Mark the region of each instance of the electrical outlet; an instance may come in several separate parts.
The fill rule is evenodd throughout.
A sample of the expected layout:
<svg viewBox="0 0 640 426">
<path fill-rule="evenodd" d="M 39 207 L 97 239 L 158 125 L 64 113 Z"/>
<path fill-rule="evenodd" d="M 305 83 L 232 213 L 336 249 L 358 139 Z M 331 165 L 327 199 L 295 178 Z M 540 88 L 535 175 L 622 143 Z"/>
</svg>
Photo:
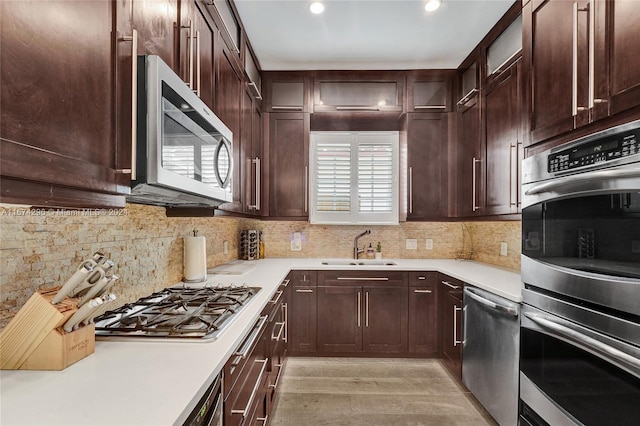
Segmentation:
<svg viewBox="0 0 640 426">
<path fill-rule="evenodd" d="M 417 250 L 417 239 L 406 239 L 406 249 L 409 250 Z"/>
<path fill-rule="evenodd" d="M 301 251 L 302 247 L 302 236 L 300 232 L 295 232 L 291 241 L 291 248 L 290 246 L 291 251 Z"/>
<path fill-rule="evenodd" d="M 426 249 L 429 250 L 433 250 L 433 239 L 426 239 Z"/>
<path fill-rule="evenodd" d="M 228 254 L 229 250 L 228 241 L 223 241 L 223 254 Z"/>
<path fill-rule="evenodd" d="M 500 245 L 500 255 L 503 256 L 507 256 L 508 250 L 508 246 L 506 242 L 501 242 Z"/>
</svg>

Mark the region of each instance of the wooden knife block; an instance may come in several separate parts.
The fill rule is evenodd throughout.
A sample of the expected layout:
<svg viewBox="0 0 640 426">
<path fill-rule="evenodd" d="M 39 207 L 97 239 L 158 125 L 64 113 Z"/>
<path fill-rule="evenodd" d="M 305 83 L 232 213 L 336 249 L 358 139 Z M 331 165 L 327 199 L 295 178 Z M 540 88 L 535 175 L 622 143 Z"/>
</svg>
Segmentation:
<svg viewBox="0 0 640 426">
<path fill-rule="evenodd" d="M 51 301 L 57 292 L 58 288 L 48 291 L 34 293 L 11 321 L 0 333 L 0 369 L 45 370 L 62 370 L 91 354 L 95 353 L 95 326 L 91 324 L 80 328 L 70 333 L 65 332 L 61 327 L 77 310 L 78 299 L 68 298 L 56 305 L 52 305 Z"/>
</svg>

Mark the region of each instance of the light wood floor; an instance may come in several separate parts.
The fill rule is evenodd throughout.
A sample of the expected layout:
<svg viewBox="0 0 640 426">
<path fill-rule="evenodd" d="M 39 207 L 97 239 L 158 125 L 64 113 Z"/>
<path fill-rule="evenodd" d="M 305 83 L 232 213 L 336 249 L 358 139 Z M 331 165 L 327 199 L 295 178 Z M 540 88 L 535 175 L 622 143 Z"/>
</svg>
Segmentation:
<svg viewBox="0 0 640 426">
<path fill-rule="evenodd" d="M 270 421 L 271 426 L 325 426 L 418 425 L 492 425 L 496 424 L 473 397 L 451 377 L 438 360 L 426 359 L 385 359 L 288 357 Z"/>
</svg>

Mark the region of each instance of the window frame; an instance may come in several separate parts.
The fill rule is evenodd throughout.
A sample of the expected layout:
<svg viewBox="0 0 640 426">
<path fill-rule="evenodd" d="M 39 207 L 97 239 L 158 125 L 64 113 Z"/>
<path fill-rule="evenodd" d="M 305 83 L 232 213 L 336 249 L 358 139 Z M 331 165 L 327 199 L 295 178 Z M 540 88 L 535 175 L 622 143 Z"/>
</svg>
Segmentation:
<svg viewBox="0 0 640 426">
<path fill-rule="evenodd" d="M 400 199 L 399 176 L 399 131 L 373 131 L 351 132 L 329 131 L 312 131 L 310 135 L 309 165 L 310 169 L 309 188 L 309 223 L 314 224 L 347 225 L 359 224 L 376 225 L 399 225 L 399 203 Z M 350 157 L 350 209 L 346 211 L 318 211 L 317 196 L 318 198 L 317 185 L 318 170 L 317 147 L 318 143 L 327 142 L 335 143 L 340 139 L 348 140 L 351 148 Z M 354 206 L 359 206 L 358 169 L 359 162 L 358 147 L 362 144 L 368 144 L 391 146 L 391 165 L 392 169 L 391 178 L 391 211 L 381 213 L 360 211 L 358 207 L 354 210 Z"/>
</svg>

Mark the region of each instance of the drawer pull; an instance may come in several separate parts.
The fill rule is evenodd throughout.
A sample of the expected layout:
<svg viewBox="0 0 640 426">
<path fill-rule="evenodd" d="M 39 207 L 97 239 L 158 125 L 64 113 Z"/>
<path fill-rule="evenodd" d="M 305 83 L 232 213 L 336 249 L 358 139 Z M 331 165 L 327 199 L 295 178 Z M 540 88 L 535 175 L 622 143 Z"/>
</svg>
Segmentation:
<svg viewBox="0 0 640 426">
<path fill-rule="evenodd" d="M 424 276 L 418 276 L 417 279 L 420 280 L 426 280 L 426 277 Z"/>
<path fill-rule="evenodd" d="M 442 281 L 442 285 L 443 284 L 453 289 L 460 289 L 460 286 L 457 286 L 450 283 L 446 281 Z"/>
<path fill-rule="evenodd" d="M 414 289 L 414 293 L 432 293 L 432 290 L 424 289 L 425 290 L 419 289 Z"/>
<path fill-rule="evenodd" d="M 277 304 L 279 300 L 282 296 L 284 292 L 281 290 L 275 293 L 278 295 L 274 298 L 274 299 L 270 301 L 270 303 L 275 304 Z"/>
<path fill-rule="evenodd" d="M 298 293 L 313 293 L 313 289 L 296 289 L 295 291 Z"/>
<path fill-rule="evenodd" d="M 262 316 L 258 321 L 254 327 L 250 334 L 245 341 L 244 345 L 242 346 L 240 350 L 234 353 L 234 356 L 239 356 L 243 358 L 247 357 L 250 351 L 260 334 L 260 332 L 268 319 L 268 316 Z"/>
<path fill-rule="evenodd" d="M 389 281 L 389 277 L 337 277 L 337 280 L 341 280 L 360 281 Z"/>
<path fill-rule="evenodd" d="M 262 381 L 262 377 L 267 366 L 268 358 L 263 360 L 256 360 L 255 363 L 262 363 L 263 365 L 259 374 L 256 382 L 253 389 L 250 397 L 244 410 L 231 410 L 231 414 L 241 414 L 244 418 L 249 411 L 252 405 L 256 395 L 258 392 L 260 385 Z"/>
<path fill-rule="evenodd" d="M 275 326 L 280 326 L 279 332 L 276 335 L 275 331 L 275 327 L 274 326 L 274 331 L 272 334 L 271 339 L 275 341 L 279 341 L 282 336 L 285 325 L 285 322 L 277 322 L 276 321 Z"/>
</svg>

